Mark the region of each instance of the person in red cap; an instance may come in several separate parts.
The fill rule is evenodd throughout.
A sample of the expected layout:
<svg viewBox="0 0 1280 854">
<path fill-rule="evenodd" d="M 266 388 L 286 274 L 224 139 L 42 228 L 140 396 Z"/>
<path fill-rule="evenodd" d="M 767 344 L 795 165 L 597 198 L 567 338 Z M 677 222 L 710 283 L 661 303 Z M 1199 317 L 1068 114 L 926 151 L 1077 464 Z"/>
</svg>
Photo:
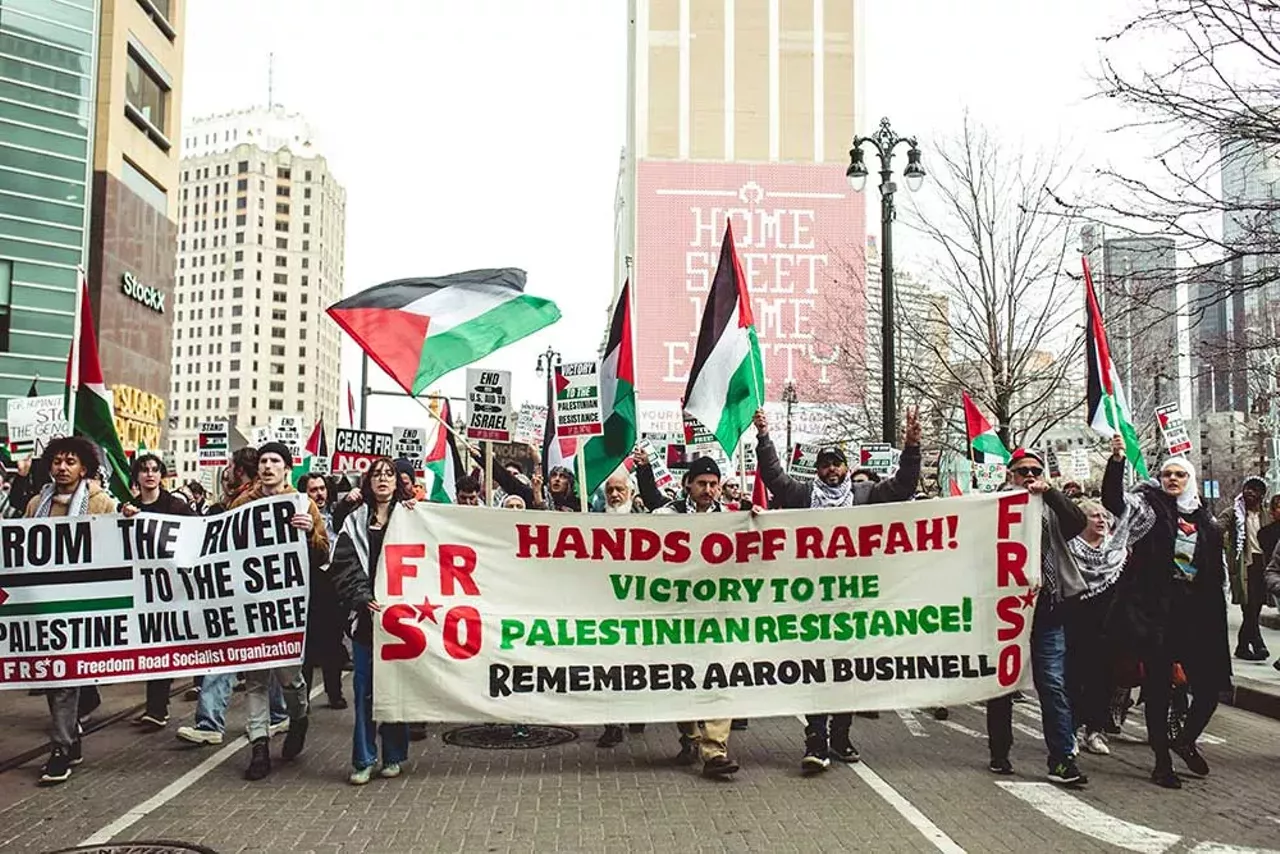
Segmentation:
<svg viewBox="0 0 1280 854">
<path fill-rule="evenodd" d="M 1031 650 L 1033 676 L 1041 707 L 1042 727 L 1048 752 L 1048 780 L 1058 785 L 1079 785 L 1088 782 L 1076 764 L 1073 716 L 1066 683 L 1066 636 L 1061 606 L 1065 599 L 1082 592 L 1083 583 L 1067 548 L 1067 542 L 1082 533 L 1087 525 L 1087 517 L 1074 503 L 1048 482 L 1044 460 L 1038 452 L 1019 447 L 1012 454 L 1004 489 L 1023 489 L 1044 499 L 1041 542 L 1041 587 L 1038 593 L 1032 627 Z M 991 772 L 1004 775 L 1014 773 L 1008 757 L 1012 742 L 1012 694 L 987 701 L 986 712 Z"/>
</svg>

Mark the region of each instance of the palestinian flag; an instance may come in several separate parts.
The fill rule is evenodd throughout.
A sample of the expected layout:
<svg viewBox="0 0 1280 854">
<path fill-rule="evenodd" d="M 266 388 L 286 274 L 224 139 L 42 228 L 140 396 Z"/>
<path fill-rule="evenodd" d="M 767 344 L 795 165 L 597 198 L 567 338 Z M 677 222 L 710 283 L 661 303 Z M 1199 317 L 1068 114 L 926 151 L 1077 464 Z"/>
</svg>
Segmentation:
<svg viewBox="0 0 1280 854">
<path fill-rule="evenodd" d="M 961 391 L 966 424 L 968 444 L 972 451 L 974 461 L 985 462 L 988 454 L 1007 464 L 1010 460 L 1010 453 L 993 428 L 974 403 L 967 391 Z"/>
<path fill-rule="evenodd" d="M 118 502 L 132 501 L 128 474 L 130 466 L 115 428 L 111 395 L 105 384 L 101 367 L 90 305 L 87 281 L 81 268 L 80 273 L 80 296 L 77 310 L 78 329 L 69 353 L 66 376 L 66 394 L 64 406 L 74 434 L 82 436 L 95 443 L 105 456 L 106 465 L 110 468 L 109 492 Z"/>
<path fill-rule="evenodd" d="M 685 391 L 684 409 L 712 431 L 725 454 L 732 458 L 757 409 L 763 405 L 764 376 L 761 355 L 745 279 L 734 246 L 731 225 L 727 225 L 718 266 L 705 306 L 694 359 Z"/>
<path fill-rule="evenodd" d="M 590 438 L 583 447 L 587 494 L 591 494 L 621 466 L 629 460 L 637 440 L 634 359 L 630 304 L 629 281 L 622 289 L 615 306 L 599 378 L 599 388 L 604 435 Z"/>
<path fill-rule="evenodd" d="M 317 420 L 311 432 L 302 449 L 300 463 L 292 468 L 295 480 L 303 475 L 311 473 L 314 468 L 314 461 L 322 459 L 328 461 L 330 455 L 323 425 L 323 418 Z M 327 466 L 322 466 L 322 473 L 327 473 Z"/>
<path fill-rule="evenodd" d="M 418 395 L 439 377 L 472 363 L 557 321 L 561 315 L 555 303 L 524 294 L 526 274 L 522 270 L 506 268 L 470 271 L 441 277 L 402 279 L 378 285 L 328 307 L 328 314 L 382 369 L 412 395 Z"/>
<path fill-rule="evenodd" d="M 456 480 L 466 473 L 454 436 L 443 424 L 453 424 L 449 400 L 443 399 L 440 406 L 439 420 L 435 422 L 436 431 L 433 441 L 429 442 L 425 458 L 425 476 L 428 482 L 426 486 L 427 498 L 431 503 L 456 503 Z"/>
<path fill-rule="evenodd" d="M 7 572 L 0 576 L 0 618 L 61 614 L 91 614 L 95 612 L 131 609 L 134 605 L 133 566 L 114 566 L 70 570 L 64 569 Z"/>
<path fill-rule="evenodd" d="M 555 413 L 556 394 L 562 389 L 565 382 L 557 366 L 552 373 L 552 381 L 548 383 L 546 413 L 543 435 L 542 460 L 544 475 L 549 478 L 551 470 L 557 467 L 562 467 L 573 473 L 576 482 L 576 463 L 575 456 L 579 441 L 574 437 L 557 437 Z"/>
<path fill-rule="evenodd" d="M 1085 282 L 1087 318 L 1085 334 L 1088 373 L 1087 390 L 1088 425 L 1108 439 L 1118 433 L 1124 438 L 1126 456 L 1139 476 L 1145 479 L 1149 476 L 1142 454 L 1139 440 L 1116 368 L 1111 359 L 1101 312 L 1096 296 L 1087 258 L 1081 257 Z"/>
</svg>

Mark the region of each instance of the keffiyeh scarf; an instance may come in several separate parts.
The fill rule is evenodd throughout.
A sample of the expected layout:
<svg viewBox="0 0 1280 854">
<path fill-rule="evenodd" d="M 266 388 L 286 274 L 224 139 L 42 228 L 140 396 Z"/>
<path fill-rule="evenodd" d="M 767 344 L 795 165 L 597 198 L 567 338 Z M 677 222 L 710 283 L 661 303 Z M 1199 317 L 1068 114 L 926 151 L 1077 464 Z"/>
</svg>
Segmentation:
<svg viewBox="0 0 1280 854">
<path fill-rule="evenodd" d="M 54 484 L 47 484 L 41 488 L 40 500 L 35 513 L 35 517 L 40 518 L 49 517 L 55 503 L 67 503 L 67 516 L 79 516 L 87 514 L 89 497 L 89 483 L 88 479 L 82 479 L 74 492 L 69 496 L 58 495 Z"/>
<path fill-rule="evenodd" d="M 853 505 L 853 485 L 851 477 L 847 476 L 838 484 L 834 486 L 827 484 L 820 480 L 814 480 L 811 491 L 811 509 L 823 509 L 849 507 Z"/>
</svg>

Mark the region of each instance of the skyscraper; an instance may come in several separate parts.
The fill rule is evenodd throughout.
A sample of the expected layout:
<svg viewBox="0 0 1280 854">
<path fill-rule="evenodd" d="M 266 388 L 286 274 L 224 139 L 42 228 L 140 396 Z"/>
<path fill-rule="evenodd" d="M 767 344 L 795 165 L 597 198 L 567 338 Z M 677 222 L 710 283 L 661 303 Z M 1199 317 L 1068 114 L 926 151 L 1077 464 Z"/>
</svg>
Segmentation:
<svg viewBox="0 0 1280 854">
<path fill-rule="evenodd" d="M 851 191 L 844 176 L 855 125 L 860 2 L 836 0 L 630 0 L 628 139 L 621 170 L 617 208 L 617 288 L 629 274 L 635 284 L 638 394 L 643 422 L 648 402 L 678 407 L 692 360 L 704 298 L 715 268 L 726 223 L 731 223 L 750 292 L 766 370 L 766 398 L 776 402 L 788 382 L 795 383 L 800 401 L 850 402 L 860 396 L 862 383 L 828 367 L 847 350 L 863 347 L 865 308 L 863 274 L 864 207 L 862 195 Z"/>
<path fill-rule="evenodd" d="M 181 476 L 194 476 L 198 425 L 204 419 L 228 418 L 243 434 L 280 416 L 302 415 L 307 423 L 323 417 L 327 425 L 337 425 L 340 350 L 338 329 L 323 312 L 343 291 L 346 193 L 329 168 L 305 119 L 278 106 L 197 119 L 184 129 L 177 298 L 173 347 L 172 410 L 178 421 L 170 443 Z"/>
</svg>

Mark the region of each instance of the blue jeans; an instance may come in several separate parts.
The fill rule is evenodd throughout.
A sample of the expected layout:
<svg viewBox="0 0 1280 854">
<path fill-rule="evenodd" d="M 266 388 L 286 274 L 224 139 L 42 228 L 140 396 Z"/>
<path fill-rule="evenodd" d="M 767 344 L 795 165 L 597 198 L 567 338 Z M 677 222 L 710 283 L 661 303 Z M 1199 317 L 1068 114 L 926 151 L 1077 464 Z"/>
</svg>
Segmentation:
<svg viewBox="0 0 1280 854">
<path fill-rule="evenodd" d="M 202 682 L 196 713 L 196 729 L 220 732 L 225 732 L 225 715 L 238 675 L 233 673 L 222 673 L 215 675 L 205 676 Z M 273 726 L 288 718 L 283 694 L 279 686 L 273 682 L 270 685 L 270 719 Z"/>
<path fill-rule="evenodd" d="M 1073 716 L 1067 688 L 1066 671 L 1066 632 L 1060 616 L 1038 604 L 1034 618 L 1031 645 L 1033 677 L 1041 708 L 1042 727 L 1051 765 L 1064 760 L 1074 752 L 1075 742 Z"/>
<path fill-rule="evenodd" d="M 377 726 L 373 718 L 373 656 L 371 647 L 354 641 L 352 645 L 353 659 L 354 728 L 353 733 L 352 764 L 355 769 L 359 770 L 376 765 L 378 758 L 377 736 L 381 736 L 383 764 L 401 764 L 407 761 L 409 738 L 408 723 L 384 723 Z"/>
</svg>

